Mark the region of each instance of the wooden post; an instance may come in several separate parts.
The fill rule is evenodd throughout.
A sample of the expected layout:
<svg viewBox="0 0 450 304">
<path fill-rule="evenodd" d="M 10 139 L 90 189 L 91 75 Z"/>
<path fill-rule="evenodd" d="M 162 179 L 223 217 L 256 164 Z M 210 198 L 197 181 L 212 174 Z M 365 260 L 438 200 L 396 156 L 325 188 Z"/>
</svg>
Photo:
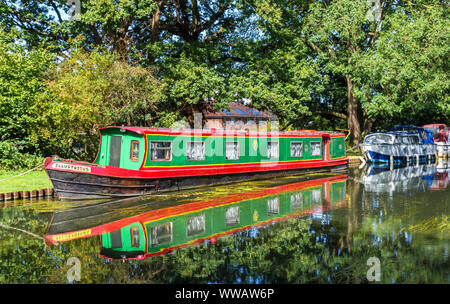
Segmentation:
<svg viewBox="0 0 450 304">
<path fill-rule="evenodd" d="M 4 196 L 5 201 L 11 200 L 13 197 L 13 193 L 9 192 L 11 193 L 5 193 Z"/>
<path fill-rule="evenodd" d="M 20 192 L 17 191 L 13 193 L 13 199 L 15 200 L 19 200 L 21 197 L 21 192 Z"/>
<path fill-rule="evenodd" d="M 45 192 L 45 196 L 48 197 L 52 197 L 54 192 L 54 189 L 50 188 L 44 190 Z"/>
<path fill-rule="evenodd" d="M 30 197 L 30 191 L 22 191 L 21 193 L 22 199 L 29 199 Z"/>
</svg>

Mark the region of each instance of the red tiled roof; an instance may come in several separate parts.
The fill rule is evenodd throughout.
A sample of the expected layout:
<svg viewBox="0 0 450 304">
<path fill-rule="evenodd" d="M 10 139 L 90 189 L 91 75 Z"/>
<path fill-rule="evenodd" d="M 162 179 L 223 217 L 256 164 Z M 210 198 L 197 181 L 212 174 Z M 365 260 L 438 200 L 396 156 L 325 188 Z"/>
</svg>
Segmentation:
<svg viewBox="0 0 450 304">
<path fill-rule="evenodd" d="M 206 110 L 202 111 L 204 117 L 207 118 L 228 118 L 226 117 L 233 118 L 260 118 L 266 120 L 277 117 L 269 111 L 262 111 L 251 108 L 241 103 L 235 102 L 229 103 L 230 110 L 226 110 L 224 109 L 221 111 Z"/>
</svg>

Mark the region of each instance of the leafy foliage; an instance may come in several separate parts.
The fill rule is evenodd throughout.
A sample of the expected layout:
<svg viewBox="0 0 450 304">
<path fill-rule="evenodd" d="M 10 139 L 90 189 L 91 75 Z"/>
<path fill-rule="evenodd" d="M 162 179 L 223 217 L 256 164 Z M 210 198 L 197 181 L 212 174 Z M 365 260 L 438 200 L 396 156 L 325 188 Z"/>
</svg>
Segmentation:
<svg viewBox="0 0 450 304">
<path fill-rule="evenodd" d="M 45 140 L 49 145 L 50 151 L 64 151 L 63 156 L 72 156 L 70 150 L 77 141 L 88 141 L 88 155 L 92 156 L 96 152 L 97 134 L 97 127 L 111 125 L 135 125 L 148 126 L 159 117 L 156 111 L 163 87 L 155 78 L 151 69 L 130 65 L 120 60 L 116 60 L 115 56 L 104 51 L 98 50 L 91 52 L 87 52 L 79 48 L 74 48 L 68 58 L 55 67 L 48 73 L 46 90 L 46 94 L 38 105 L 40 116 L 39 126 L 33 131 L 33 139 L 38 140 Z"/>
<path fill-rule="evenodd" d="M 54 153 L 67 157 L 86 157 L 74 154 L 73 145 L 81 140 L 87 142 L 90 157 L 96 150 L 96 127 L 109 124 L 170 127 L 178 121 L 187 120 L 192 126 L 194 113 L 209 107 L 223 110 L 230 101 L 249 100 L 254 108 L 271 110 L 277 115 L 282 129 L 349 129 L 352 143 L 358 143 L 366 133 L 378 128 L 388 128 L 396 124 L 420 124 L 449 121 L 448 78 L 449 33 L 448 4 L 444 1 L 380 1 L 380 6 L 375 9 L 370 6 L 370 1 L 264 0 L 165 1 L 93 0 L 82 1 L 80 20 L 69 20 L 66 13 L 69 8 L 65 1 L 14 0 L 0 3 L 0 139 L 27 142 L 20 152 L 46 156 Z"/>
</svg>

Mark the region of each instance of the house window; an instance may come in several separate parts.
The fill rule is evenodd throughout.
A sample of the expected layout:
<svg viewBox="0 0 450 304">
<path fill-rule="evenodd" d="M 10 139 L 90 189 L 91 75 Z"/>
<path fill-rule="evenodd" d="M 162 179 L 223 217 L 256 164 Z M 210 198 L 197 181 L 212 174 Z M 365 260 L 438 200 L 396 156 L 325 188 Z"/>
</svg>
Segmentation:
<svg viewBox="0 0 450 304">
<path fill-rule="evenodd" d="M 226 220 L 226 226 L 228 226 L 238 224 L 240 223 L 239 210 L 239 206 L 234 206 L 236 207 L 231 207 L 226 210 L 225 218 Z"/>
<path fill-rule="evenodd" d="M 321 153 L 321 143 L 319 142 L 311 142 L 310 145 L 310 155 L 313 156 L 319 156 Z"/>
<path fill-rule="evenodd" d="M 152 141 L 151 144 L 151 160 L 154 161 L 170 161 L 172 156 L 171 151 L 171 142 L 156 141 Z"/>
<path fill-rule="evenodd" d="M 140 245 L 140 237 L 139 228 L 135 226 L 130 228 L 131 238 L 131 246 L 134 247 L 139 247 Z"/>
<path fill-rule="evenodd" d="M 235 120 L 234 118 L 230 118 L 225 120 L 225 125 L 228 126 L 234 126 L 235 124 Z"/>
<path fill-rule="evenodd" d="M 197 216 L 189 218 L 187 221 L 187 235 L 190 236 L 198 234 L 205 232 L 205 214 L 202 214 Z"/>
<path fill-rule="evenodd" d="M 267 201 L 268 211 L 268 216 L 276 214 L 279 214 L 279 199 L 277 196 L 276 198 L 270 199 Z"/>
<path fill-rule="evenodd" d="M 133 161 L 138 161 L 139 159 L 139 141 L 135 140 L 132 140 L 131 142 L 131 146 L 130 159 Z"/>
<path fill-rule="evenodd" d="M 172 222 L 168 222 L 157 226 L 152 227 L 150 232 L 151 234 L 151 247 L 154 247 L 162 244 L 171 242 L 172 240 Z"/>
<path fill-rule="evenodd" d="M 186 154 L 187 160 L 204 160 L 205 158 L 205 153 L 204 142 L 187 142 L 187 149 Z"/>
<path fill-rule="evenodd" d="M 226 152 L 225 152 L 227 161 L 228 160 L 235 160 L 239 159 L 239 146 L 238 142 L 226 142 Z"/>
<path fill-rule="evenodd" d="M 270 158 L 278 158 L 278 142 L 268 142 L 267 145 L 267 157 Z"/>
<path fill-rule="evenodd" d="M 303 143 L 301 142 L 291 142 L 291 157 L 302 157 L 303 153 Z"/>
</svg>

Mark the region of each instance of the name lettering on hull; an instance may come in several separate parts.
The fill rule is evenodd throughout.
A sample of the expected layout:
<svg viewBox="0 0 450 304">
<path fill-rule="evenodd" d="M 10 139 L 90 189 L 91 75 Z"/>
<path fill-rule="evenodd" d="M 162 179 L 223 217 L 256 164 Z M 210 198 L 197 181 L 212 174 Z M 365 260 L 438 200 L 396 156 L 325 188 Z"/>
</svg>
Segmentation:
<svg viewBox="0 0 450 304">
<path fill-rule="evenodd" d="M 70 164 L 60 163 L 54 163 L 53 165 L 52 163 L 52 168 L 57 169 L 63 169 L 81 172 L 91 172 L 91 168 L 86 166 L 82 166 Z"/>
</svg>

